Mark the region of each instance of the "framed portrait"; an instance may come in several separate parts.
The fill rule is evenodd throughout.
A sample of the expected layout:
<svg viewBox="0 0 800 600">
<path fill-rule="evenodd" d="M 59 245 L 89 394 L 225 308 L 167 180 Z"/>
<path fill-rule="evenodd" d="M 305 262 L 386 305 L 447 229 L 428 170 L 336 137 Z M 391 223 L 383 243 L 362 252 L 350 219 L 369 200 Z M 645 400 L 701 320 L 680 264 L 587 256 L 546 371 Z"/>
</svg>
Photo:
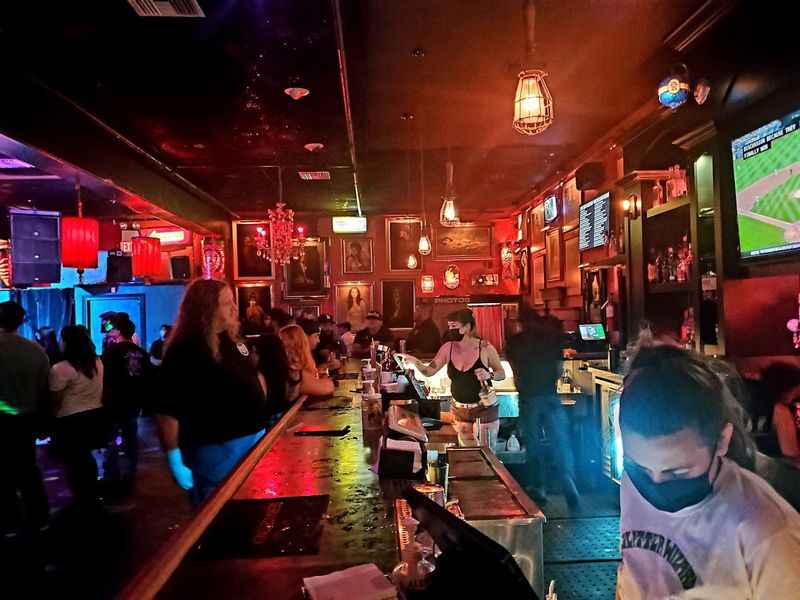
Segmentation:
<svg viewBox="0 0 800 600">
<path fill-rule="evenodd" d="M 546 232 L 546 259 L 547 281 L 550 282 L 561 281 L 564 275 L 563 248 L 563 242 L 560 228 L 552 228 Z"/>
<path fill-rule="evenodd" d="M 354 332 L 364 328 L 366 315 L 373 307 L 373 283 L 360 281 L 337 283 L 335 289 L 335 316 L 337 323 L 349 321 Z"/>
<path fill-rule="evenodd" d="M 530 227 L 530 239 L 532 247 L 532 251 L 538 251 L 544 249 L 545 243 L 545 233 L 542 229 L 545 227 L 544 214 L 544 204 L 540 204 L 531 210 Z"/>
<path fill-rule="evenodd" d="M 316 304 L 304 304 L 300 305 L 294 305 L 290 306 L 290 313 L 294 319 L 309 318 L 317 319 L 320 315 L 320 305 Z"/>
<path fill-rule="evenodd" d="M 326 262 L 327 256 L 325 238 L 306 238 L 300 258 L 293 258 L 284 268 L 285 298 L 322 297 L 328 297 L 328 290 L 325 285 Z"/>
<path fill-rule="evenodd" d="M 474 225 L 447 228 L 441 227 L 434 229 L 434 237 L 433 241 L 434 255 L 437 260 L 488 260 L 492 258 L 492 225 Z"/>
<path fill-rule="evenodd" d="M 422 267 L 422 258 L 418 252 L 418 246 L 422 225 L 421 219 L 414 217 L 386 217 L 385 226 L 388 270 L 395 272 L 419 272 Z"/>
<path fill-rule="evenodd" d="M 532 263 L 533 265 L 533 275 L 532 279 L 533 285 L 533 300 L 535 305 L 544 305 L 543 289 L 545 285 L 545 255 L 541 253 L 533 257 Z"/>
<path fill-rule="evenodd" d="M 271 231 L 269 223 L 261 221 L 233 221 L 232 227 L 234 280 L 261 280 L 274 278 L 273 267 L 271 261 L 258 255 L 256 240 L 263 235 L 258 230 L 265 231 L 271 243 Z"/>
<path fill-rule="evenodd" d="M 579 212 L 581 201 L 581 190 L 577 189 L 576 179 L 573 178 L 565 183 L 562 193 L 563 203 L 563 222 L 564 226 L 570 229 L 576 227 L 579 223 Z"/>
<path fill-rule="evenodd" d="M 342 270 L 343 274 L 353 274 L 372 273 L 374 269 L 373 246 L 373 242 L 371 238 L 346 238 L 341 240 Z"/>
<path fill-rule="evenodd" d="M 263 283 L 237 283 L 235 287 L 236 298 L 239 310 L 239 315 L 243 324 L 251 323 L 255 325 L 261 326 L 265 316 L 272 307 L 272 289 L 271 284 Z"/>
<path fill-rule="evenodd" d="M 382 312 L 385 325 L 389 328 L 413 328 L 414 322 L 415 292 L 415 280 L 382 280 Z"/>
<path fill-rule="evenodd" d="M 605 323 L 605 312 L 603 309 L 607 299 L 607 275 L 608 271 L 605 269 L 600 269 L 593 271 L 585 270 L 583 273 L 583 317 L 586 323 Z"/>
</svg>

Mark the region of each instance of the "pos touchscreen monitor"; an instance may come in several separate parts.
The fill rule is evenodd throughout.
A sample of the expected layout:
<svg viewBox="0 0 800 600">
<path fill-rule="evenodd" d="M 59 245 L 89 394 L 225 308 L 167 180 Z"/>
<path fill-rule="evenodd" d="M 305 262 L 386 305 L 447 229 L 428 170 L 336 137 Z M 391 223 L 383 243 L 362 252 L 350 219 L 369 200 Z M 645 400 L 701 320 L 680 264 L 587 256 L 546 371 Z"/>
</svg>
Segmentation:
<svg viewBox="0 0 800 600">
<path fill-rule="evenodd" d="M 428 532 L 442 553 L 438 557 L 429 590 L 430 597 L 455 598 L 512 598 L 520 600 L 539 600 L 539 597 L 508 550 L 465 521 L 454 515 L 420 492 L 410 488 L 403 493 L 420 528 Z"/>
<path fill-rule="evenodd" d="M 604 327 L 602 323 L 593 323 L 591 324 L 579 324 L 579 331 L 581 340 L 586 341 L 606 341 L 606 335 Z"/>
</svg>

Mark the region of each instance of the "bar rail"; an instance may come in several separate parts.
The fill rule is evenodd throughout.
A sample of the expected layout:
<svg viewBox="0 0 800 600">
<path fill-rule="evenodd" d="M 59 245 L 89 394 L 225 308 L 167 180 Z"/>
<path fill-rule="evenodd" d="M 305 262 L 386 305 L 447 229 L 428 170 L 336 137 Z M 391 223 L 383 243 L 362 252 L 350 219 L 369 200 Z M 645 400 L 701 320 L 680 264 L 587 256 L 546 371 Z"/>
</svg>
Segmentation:
<svg viewBox="0 0 800 600">
<path fill-rule="evenodd" d="M 150 600 L 156 596 L 179 566 L 185 557 L 226 503 L 230 500 L 245 481 L 264 455 L 268 452 L 286 430 L 288 425 L 306 402 L 307 397 L 303 396 L 295 402 L 278 422 L 251 450 L 237 465 L 220 485 L 199 508 L 197 512 L 188 523 L 173 534 L 131 579 L 117 596 L 118 600 Z"/>
</svg>

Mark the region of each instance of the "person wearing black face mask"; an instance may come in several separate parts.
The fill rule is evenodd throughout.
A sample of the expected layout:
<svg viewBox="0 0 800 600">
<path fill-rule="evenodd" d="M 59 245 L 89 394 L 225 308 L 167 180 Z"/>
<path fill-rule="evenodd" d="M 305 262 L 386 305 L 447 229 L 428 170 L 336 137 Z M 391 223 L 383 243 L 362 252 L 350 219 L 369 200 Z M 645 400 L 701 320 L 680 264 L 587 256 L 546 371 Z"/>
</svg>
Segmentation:
<svg viewBox="0 0 800 600">
<path fill-rule="evenodd" d="M 622 562 L 617 583 L 617 599 L 626 600 L 681 598 L 705 599 L 714 598 L 764 600 L 776 598 L 796 598 L 800 589 L 800 515 L 763 480 L 748 470 L 754 468 L 754 448 L 741 423 L 741 408 L 731 391 L 734 374 L 728 371 L 726 380 L 715 365 L 682 349 L 664 346 L 640 349 L 633 361 L 622 391 L 619 414 L 625 469 L 620 488 Z"/>
<path fill-rule="evenodd" d="M 468 308 L 448 314 L 448 328 L 443 338 L 444 343 L 432 361 L 426 365 L 412 355 L 404 355 L 406 361 L 417 366 L 421 373 L 430 378 L 446 365 L 451 384 L 452 405 L 451 410 L 455 420 L 454 427 L 459 433 L 472 433 L 475 420 L 481 418 L 481 423 L 495 438 L 499 429 L 499 414 L 497 405 L 486 407 L 479 404 L 482 382 L 501 381 L 506 377 L 496 349 L 487 341 L 476 336 L 476 325 L 473 313 Z"/>
</svg>

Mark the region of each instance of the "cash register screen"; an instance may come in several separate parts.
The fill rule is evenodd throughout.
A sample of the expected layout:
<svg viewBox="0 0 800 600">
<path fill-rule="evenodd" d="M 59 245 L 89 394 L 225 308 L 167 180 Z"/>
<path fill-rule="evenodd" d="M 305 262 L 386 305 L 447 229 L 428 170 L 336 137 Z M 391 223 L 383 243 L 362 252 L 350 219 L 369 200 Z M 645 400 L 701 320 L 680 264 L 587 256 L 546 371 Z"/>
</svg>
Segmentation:
<svg viewBox="0 0 800 600">
<path fill-rule="evenodd" d="M 418 400 L 422 401 L 427 399 L 427 394 L 423 384 L 415 378 L 413 368 L 408 367 L 402 357 L 395 354 L 394 358 L 398 365 L 405 374 L 406 377 L 413 388 Z"/>
<path fill-rule="evenodd" d="M 579 324 L 579 330 L 580 336 L 583 341 L 602 341 L 606 340 L 606 334 L 602 323 L 598 323 L 596 324 Z"/>
</svg>

